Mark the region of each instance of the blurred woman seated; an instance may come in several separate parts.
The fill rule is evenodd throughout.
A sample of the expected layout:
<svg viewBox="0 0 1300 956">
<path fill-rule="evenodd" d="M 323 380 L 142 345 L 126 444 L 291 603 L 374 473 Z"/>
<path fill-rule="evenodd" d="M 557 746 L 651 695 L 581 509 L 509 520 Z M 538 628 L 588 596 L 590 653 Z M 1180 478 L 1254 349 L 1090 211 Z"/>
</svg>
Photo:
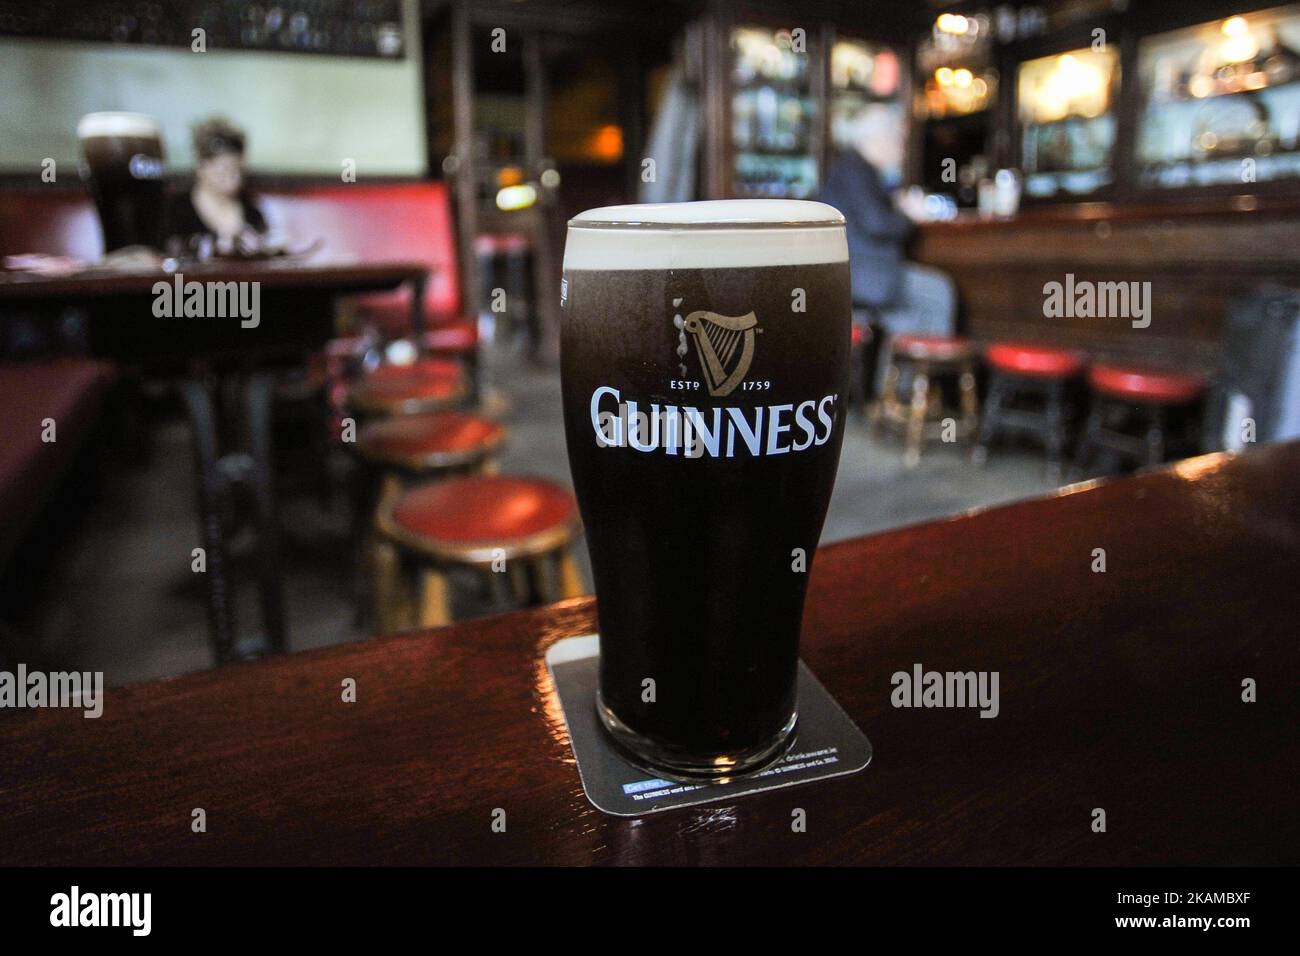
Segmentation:
<svg viewBox="0 0 1300 956">
<path fill-rule="evenodd" d="M 262 246 L 268 224 L 245 188 L 245 133 L 225 118 L 214 117 L 196 126 L 192 132 L 196 164 L 194 183 L 190 192 L 178 195 L 173 199 L 169 221 L 169 252 L 182 255 L 189 254 L 204 258 L 214 252 L 219 255 L 256 253 Z"/>
</svg>

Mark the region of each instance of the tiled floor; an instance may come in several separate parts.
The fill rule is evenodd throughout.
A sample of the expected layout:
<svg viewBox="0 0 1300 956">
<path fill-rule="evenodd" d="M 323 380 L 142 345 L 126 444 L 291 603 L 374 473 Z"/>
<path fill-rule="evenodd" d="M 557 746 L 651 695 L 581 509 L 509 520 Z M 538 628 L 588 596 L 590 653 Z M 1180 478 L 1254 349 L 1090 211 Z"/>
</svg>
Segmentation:
<svg viewBox="0 0 1300 956">
<path fill-rule="evenodd" d="M 191 549 L 197 544 L 189 432 L 179 414 L 155 426 L 153 460 L 143 468 L 106 467 L 94 483 L 73 490 L 72 497 L 86 499 L 67 512 L 60 527 L 47 529 L 47 546 L 8 576 L 0 615 L 23 662 L 51 669 L 102 670 L 111 686 L 210 667 L 202 578 L 190 571 Z M 850 417 L 837 483 L 823 537 L 826 543 L 1051 491 L 1038 455 L 1011 450 L 995 454 L 984 470 L 970 466 L 963 448 L 928 446 L 919 469 L 905 471 L 897 441 L 871 438 L 860 415 Z M 332 513 L 322 511 L 310 496 L 282 495 L 291 647 L 301 649 L 365 638 L 353 622 L 345 495 Z M 504 399 L 511 440 L 500 466 L 503 472 L 527 472 L 568 482 L 568 468 L 561 435 L 558 372 L 503 359 L 490 375 Z M 241 619 L 248 628 L 256 621 L 251 587 L 241 592 Z"/>
</svg>

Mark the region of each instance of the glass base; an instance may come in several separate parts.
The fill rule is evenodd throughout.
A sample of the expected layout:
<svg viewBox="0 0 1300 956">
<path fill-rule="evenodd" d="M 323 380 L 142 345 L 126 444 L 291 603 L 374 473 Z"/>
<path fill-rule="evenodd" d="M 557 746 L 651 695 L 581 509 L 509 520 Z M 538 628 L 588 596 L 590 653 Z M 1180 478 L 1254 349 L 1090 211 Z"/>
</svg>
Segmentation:
<svg viewBox="0 0 1300 956">
<path fill-rule="evenodd" d="M 668 747 L 634 732 L 608 708 L 597 691 L 596 710 L 601 723 L 615 743 L 637 766 L 666 778 L 687 781 L 716 780 L 759 771 L 780 759 L 794 744 L 797 734 L 797 710 L 791 714 L 789 721 L 772 739 L 760 745 L 737 752 L 702 757 L 677 748 Z"/>
</svg>

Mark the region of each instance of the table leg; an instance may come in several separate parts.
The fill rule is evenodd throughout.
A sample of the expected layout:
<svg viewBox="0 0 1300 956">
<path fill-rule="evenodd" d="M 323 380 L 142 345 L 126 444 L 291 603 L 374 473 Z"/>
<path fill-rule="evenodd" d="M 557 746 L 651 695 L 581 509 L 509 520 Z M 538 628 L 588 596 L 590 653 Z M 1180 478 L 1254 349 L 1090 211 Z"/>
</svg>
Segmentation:
<svg viewBox="0 0 1300 956">
<path fill-rule="evenodd" d="M 412 280 L 412 305 L 411 324 L 412 330 L 418 349 L 423 350 L 423 345 L 426 328 L 425 304 L 428 279 L 427 274 L 422 274 L 419 278 Z"/>
<path fill-rule="evenodd" d="M 234 616 L 234 589 L 227 570 L 227 556 L 221 522 L 220 503 L 225 481 L 218 462 L 216 420 L 211 390 L 205 381 L 190 379 L 182 382 L 179 387 L 194 429 L 196 484 L 200 532 L 205 554 L 210 636 L 216 661 L 222 663 L 235 659 L 236 630 Z"/>
<path fill-rule="evenodd" d="M 269 649 L 276 654 L 286 650 L 286 636 L 282 569 L 280 563 L 278 520 L 275 505 L 271 438 L 274 377 L 267 372 L 254 372 L 247 378 L 244 389 L 248 428 L 249 450 L 252 460 L 250 479 L 256 511 L 259 595 L 262 620 Z"/>
</svg>

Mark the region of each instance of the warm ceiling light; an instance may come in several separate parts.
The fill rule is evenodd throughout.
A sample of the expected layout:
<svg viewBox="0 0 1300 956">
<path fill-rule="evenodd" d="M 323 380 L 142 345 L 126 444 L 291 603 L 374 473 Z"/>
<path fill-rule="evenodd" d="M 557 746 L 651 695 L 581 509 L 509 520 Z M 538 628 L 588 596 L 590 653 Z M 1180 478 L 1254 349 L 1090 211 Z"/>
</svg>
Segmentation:
<svg viewBox="0 0 1300 956">
<path fill-rule="evenodd" d="M 960 88 L 966 88 L 970 86 L 973 80 L 973 76 L 970 70 L 965 68 L 959 68 L 953 72 L 953 79 L 956 86 Z"/>
<path fill-rule="evenodd" d="M 948 67 L 942 67 L 936 70 L 935 75 L 936 81 L 942 86 L 948 86 L 952 84 L 954 75 L 953 70 Z"/>
<path fill-rule="evenodd" d="M 619 126 L 610 124 L 600 127 L 591 137 L 588 142 L 587 147 L 589 154 L 598 159 L 609 161 L 617 161 L 622 157 L 623 149 L 623 140 L 622 131 Z"/>
<path fill-rule="evenodd" d="M 1253 59 L 1260 49 L 1245 18 L 1238 15 L 1227 19 L 1220 25 L 1224 38 L 1220 45 L 1220 55 L 1226 63 L 1239 63 Z"/>
<path fill-rule="evenodd" d="M 536 202 L 536 188 L 530 184 L 521 184 L 503 188 L 498 191 L 496 198 L 496 206 L 503 211 L 514 211 L 530 207 Z"/>
<path fill-rule="evenodd" d="M 1224 36 L 1231 37 L 1241 36 L 1249 32 L 1249 26 L 1244 17 L 1238 16 L 1234 16 L 1225 20 L 1221 26 L 1221 31 Z"/>
<path fill-rule="evenodd" d="M 936 25 L 940 32 L 956 35 L 964 35 L 969 31 L 970 27 L 966 17 L 954 14 L 944 13 L 937 18 Z"/>
</svg>

